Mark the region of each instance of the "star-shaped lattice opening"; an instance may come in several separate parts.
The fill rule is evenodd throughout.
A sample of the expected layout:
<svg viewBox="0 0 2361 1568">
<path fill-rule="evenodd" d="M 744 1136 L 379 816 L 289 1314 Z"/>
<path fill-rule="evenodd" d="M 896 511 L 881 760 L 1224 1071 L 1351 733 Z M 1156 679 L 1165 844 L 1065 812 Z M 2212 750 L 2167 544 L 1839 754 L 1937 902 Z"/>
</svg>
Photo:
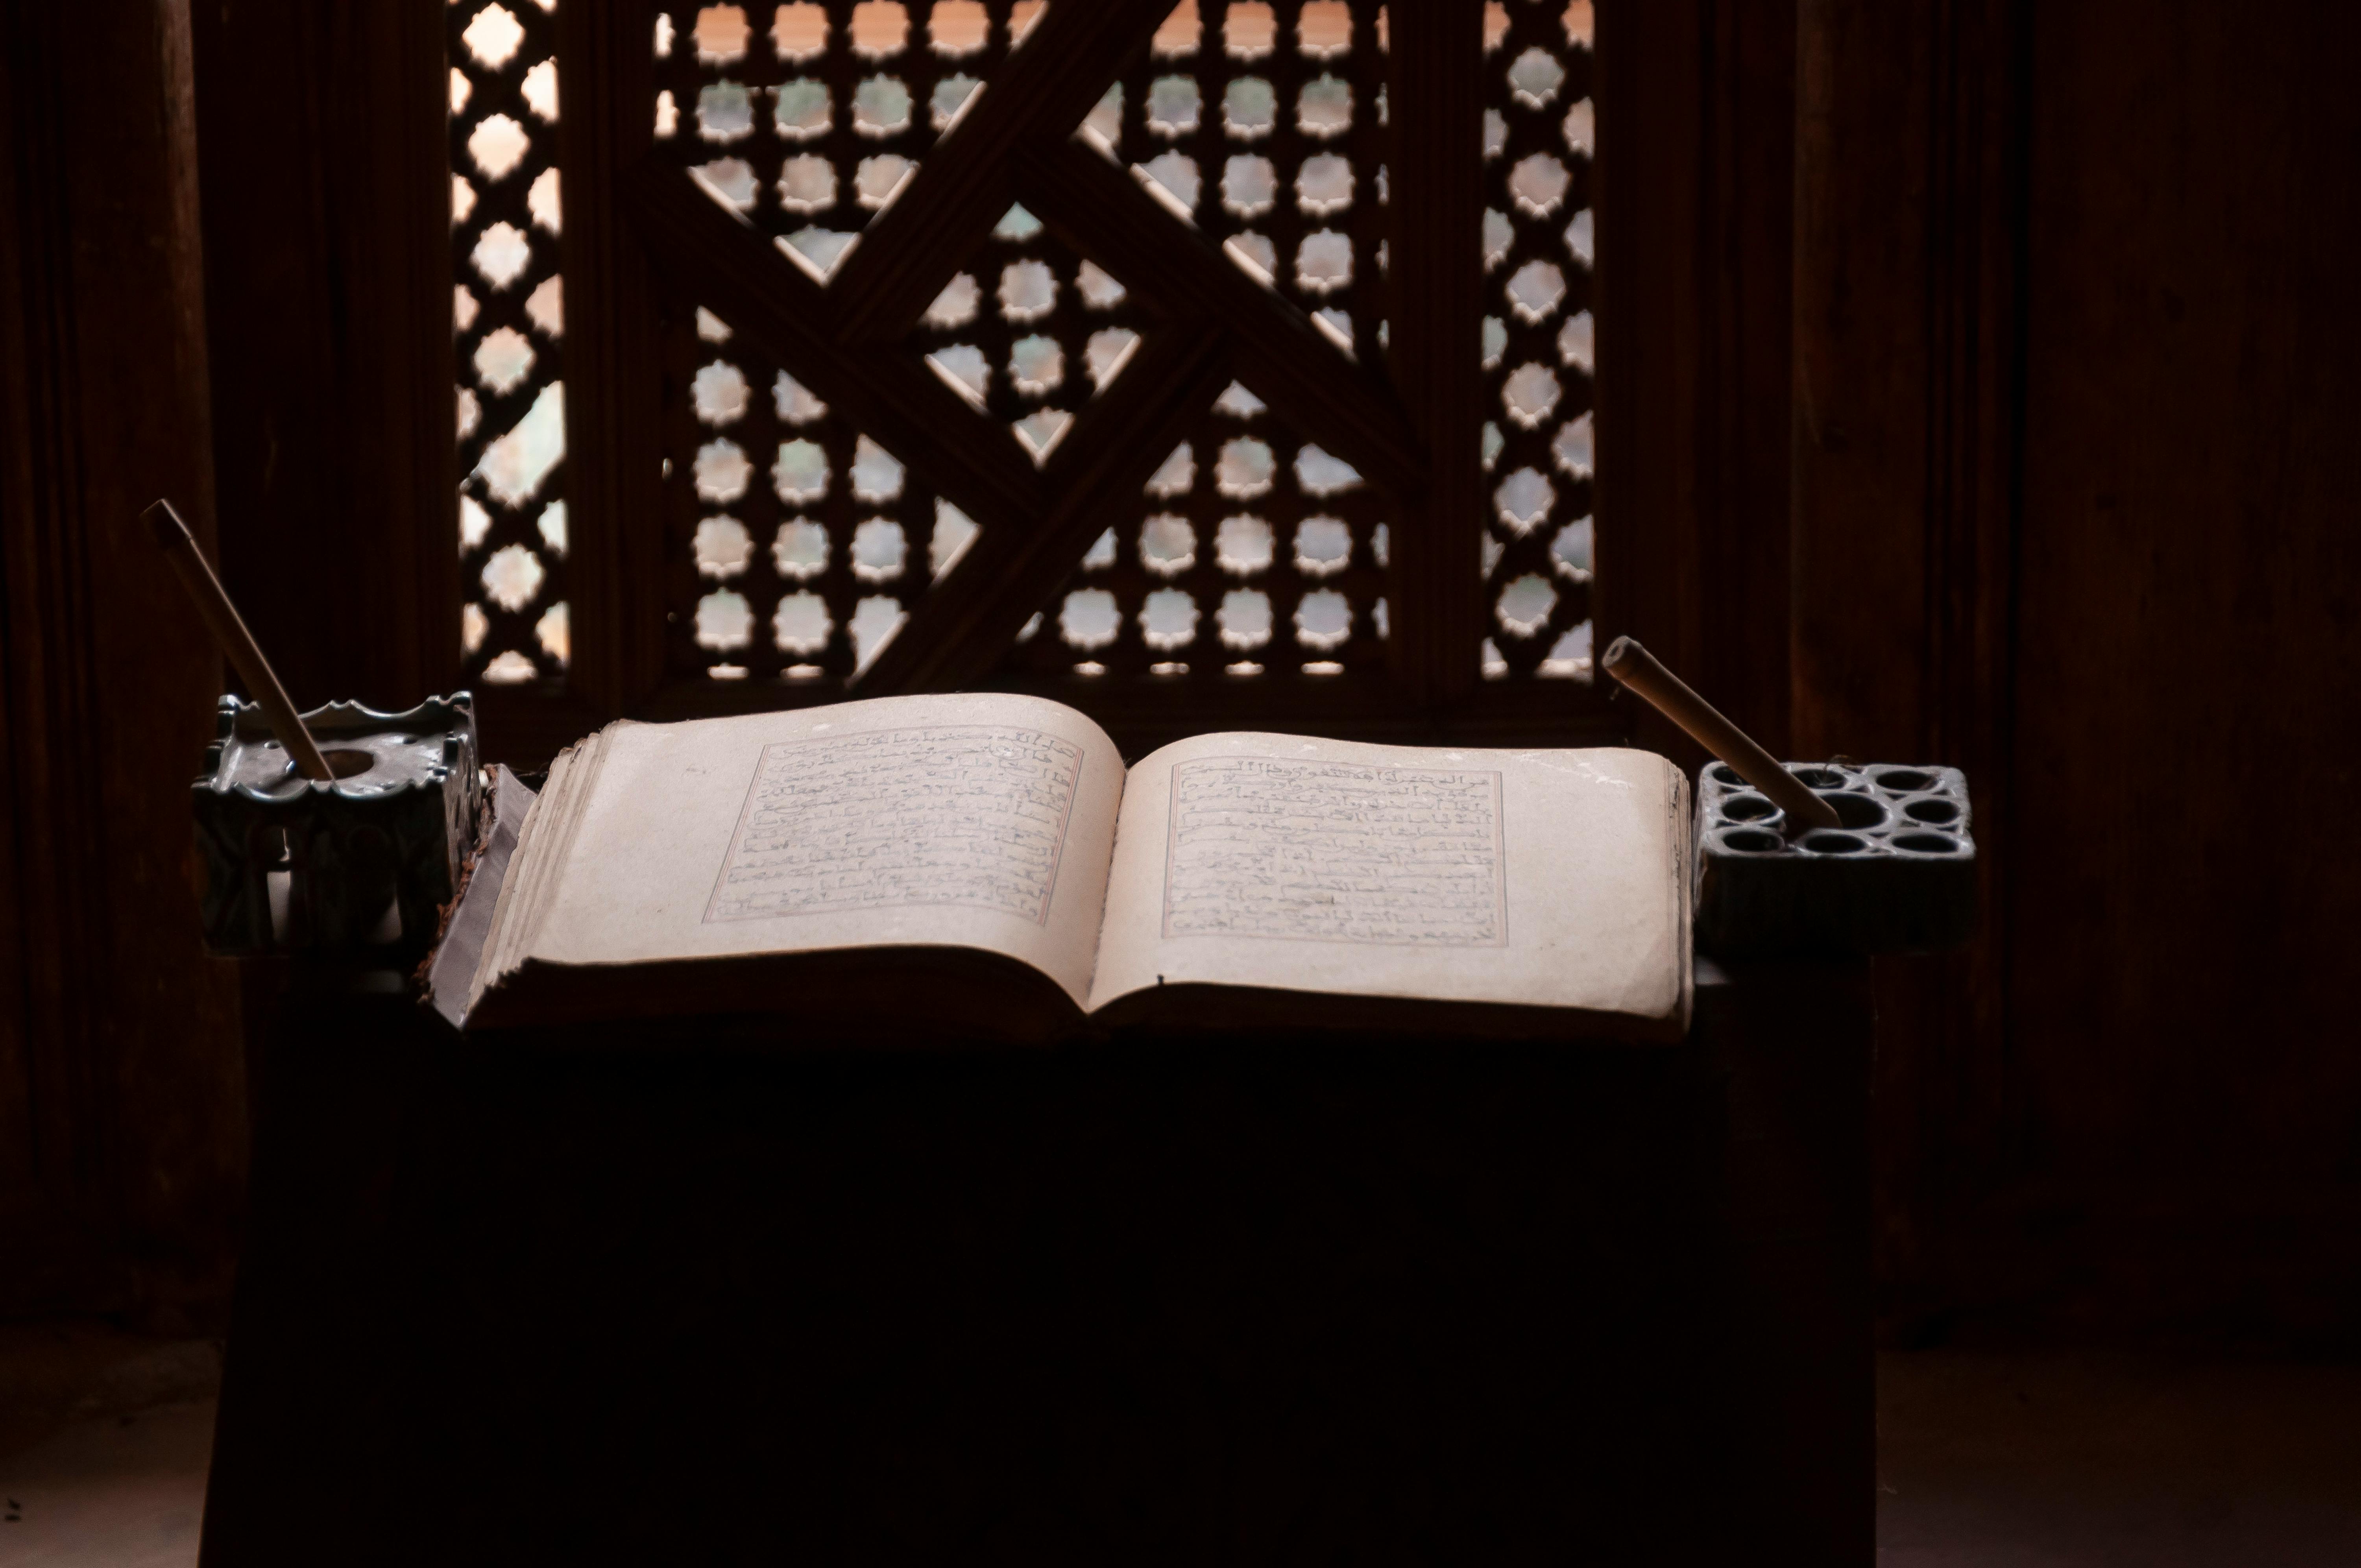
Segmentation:
<svg viewBox="0 0 2361 1568">
<path fill-rule="evenodd" d="M 789 258 L 822 283 L 835 276 L 874 216 L 898 199 L 936 142 L 953 132 L 992 76 L 1046 9 L 1041 0 L 832 0 L 825 5 L 802 0 L 783 5 L 667 6 L 656 15 L 653 119 L 657 156 L 689 171 L 703 191 L 774 240 Z"/>
<path fill-rule="evenodd" d="M 665 328 L 665 513 L 670 538 L 668 601 L 688 607 L 669 627 L 668 664 L 677 674 L 729 681 L 777 681 L 799 690 L 833 689 L 875 659 L 927 591 L 957 567 L 980 533 L 975 522 L 935 492 L 895 454 L 858 429 L 712 312 L 682 311 Z"/>
<path fill-rule="evenodd" d="M 1486 472 L 1481 570 L 1488 633 L 1480 651 L 1480 672 L 1488 680 L 1553 677 L 1588 680 L 1592 673 L 1591 586 L 1596 454 L 1592 386 L 1596 332 L 1591 305 L 1596 236 L 1588 192 L 1597 125 L 1592 98 L 1591 3 L 1499 5 L 1484 12 L 1484 142 L 1486 208 L 1481 238 L 1487 305 L 1480 343 L 1488 392 L 1482 449 Z"/>
<path fill-rule="evenodd" d="M 986 241 L 939 292 L 911 334 L 910 346 L 978 415 L 1003 425 L 1036 465 L 1044 464 L 1063 441 L 1084 406 L 1114 385 L 1142 345 L 1147 325 L 1133 298 L 1118 280 L 1060 243 L 1022 206 L 1005 213 Z"/>
<path fill-rule="evenodd" d="M 1348 356 L 1377 360 L 1387 340 L 1384 299 L 1389 133 L 1385 83 L 1388 33 L 1382 7 L 1328 0 L 1246 0 L 1225 5 L 1184 0 L 1164 19 L 1145 53 L 1108 91 L 1078 130 L 1084 142 L 1129 170 L 1159 205 L 1213 241 L 1235 266 L 1308 313 L 1323 336 Z"/>
<path fill-rule="evenodd" d="M 1126 520 L 1102 534 L 1030 624 L 1002 666 L 1005 676 L 1034 681 L 1060 676 L 1146 683 L 1332 676 L 1382 665 L 1389 617 L 1385 598 L 1390 508 L 1388 499 L 1347 464 L 1298 436 L 1261 399 L 1234 383 L 1160 465 Z"/>
<path fill-rule="evenodd" d="M 448 96 L 455 282 L 454 318 L 458 457 L 461 650 L 467 680 L 497 685 L 557 682 L 570 663 L 563 365 L 564 310 L 558 245 L 562 225 L 554 17 L 533 0 L 450 6 Z"/>
</svg>

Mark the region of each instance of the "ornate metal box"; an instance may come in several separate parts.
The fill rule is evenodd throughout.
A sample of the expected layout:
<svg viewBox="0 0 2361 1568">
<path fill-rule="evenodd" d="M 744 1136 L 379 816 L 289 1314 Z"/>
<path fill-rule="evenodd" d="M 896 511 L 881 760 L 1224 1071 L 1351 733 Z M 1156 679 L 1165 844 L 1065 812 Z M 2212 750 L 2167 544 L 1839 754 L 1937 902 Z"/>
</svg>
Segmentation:
<svg viewBox="0 0 2361 1568">
<path fill-rule="evenodd" d="M 201 904 L 206 945 L 216 956 L 247 957 L 283 954 L 400 960 L 423 951 L 434 937 L 440 906 L 452 899 L 473 833 L 482 792 L 471 696 L 464 692 L 393 715 L 346 703 L 332 704 L 302 716 L 337 777 L 332 783 L 306 780 L 274 737 L 258 706 L 225 696 L 204 773 L 193 782 L 193 805 L 203 877 Z"/>
</svg>

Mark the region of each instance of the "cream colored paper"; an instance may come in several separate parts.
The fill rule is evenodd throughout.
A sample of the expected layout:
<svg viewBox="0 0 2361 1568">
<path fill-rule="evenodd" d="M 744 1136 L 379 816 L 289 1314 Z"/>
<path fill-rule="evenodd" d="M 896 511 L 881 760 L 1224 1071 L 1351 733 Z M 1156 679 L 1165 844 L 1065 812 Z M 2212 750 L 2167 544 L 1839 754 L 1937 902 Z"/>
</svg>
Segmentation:
<svg viewBox="0 0 2361 1568">
<path fill-rule="evenodd" d="M 1040 969 L 1082 1004 L 1100 929 L 1114 819 L 1125 781 L 1120 754 L 1098 726 L 1064 706 L 1018 696 L 888 697 L 818 708 L 666 725 L 612 725 L 554 776 L 529 828 L 537 875 L 522 878 L 515 911 L 503 889 L 501 970 L 528 958 L 557 965 L 600 965 L 895 945 L 963 945 L 1000 952 Z"/>
<path fill-rule="evenodd" d="M 1388 747 L 1263 734 L 1221 734 L 1176 742 L 1134 765 L 1122 805 L 1092 1008 L 1159 983 L 1199 982 L 1294 991 L 1570 1007 L 1664 1019 L 1686 1009 L 1686 778 L 1663 757 L 1633 750 L 1509 751 Z"/>
</svg>

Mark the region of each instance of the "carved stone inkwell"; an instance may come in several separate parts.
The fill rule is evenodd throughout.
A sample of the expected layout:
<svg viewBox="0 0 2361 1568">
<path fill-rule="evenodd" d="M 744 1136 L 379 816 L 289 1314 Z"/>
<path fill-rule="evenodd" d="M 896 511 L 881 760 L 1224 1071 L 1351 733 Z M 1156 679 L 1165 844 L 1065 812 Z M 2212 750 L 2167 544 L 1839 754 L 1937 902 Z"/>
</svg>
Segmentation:
<svg viewBox="0 0 2361 1568">
<path fill-rule="evenodd" d="M 1609 648 L 1600 666 L 1655 706 L 1721 760 L 1702 771 L 1697 799 L 1695 930 L 1699 951 L 1731 959 L 1852 956 L 1928 952 L 1961 945 L 1972 935 L 1977 911 L 1977 872 L 1966 780 L 1959 770 L 1936 766 L 1782 765 L 1632 640 L 1624 636 Z"/>
<path fill-rule="evenodd" d="M 1933 766 L 1795 764 L 1788 770 L 1838 813 L 1837 828 L 1798 825 L 1726 762 L 1704 769 L 1697 796 L 1696 936 L 1700 950 L 1730 958 L 1824 954 L 1919 954 L 1960 946 L 1972 935 L 1977 911 L 1977 870 L 1966 779 L 1958 769 Z"/>
</svg>

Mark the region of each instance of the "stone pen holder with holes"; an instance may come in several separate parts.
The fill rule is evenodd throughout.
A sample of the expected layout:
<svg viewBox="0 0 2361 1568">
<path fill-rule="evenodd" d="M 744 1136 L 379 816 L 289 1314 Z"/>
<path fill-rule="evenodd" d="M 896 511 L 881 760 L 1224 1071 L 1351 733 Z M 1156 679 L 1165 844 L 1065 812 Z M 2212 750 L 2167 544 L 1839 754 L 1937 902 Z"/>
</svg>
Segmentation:
<svg viewBox="0 0 2361 1568">
<path fill-rule="evenodd" d="M 335 778 L 306 779 L 256 705 L 224 696 L 203 773 L 193 784 L 193 805 L 203 877 L 201 905 L 205 943 L 215 957 L 282 956 L 400 964 L 423 953 L 435 937 L 440 907 L 453 899 L 475 828 L 482 791 L 471 696 L 464 692 L 393 715 L 337 702 L 302 716 Z"/>
<path fill-rule="evenodd" d="M 1966 780 L 1957 768 L 1910 765 L 1790 764 L 1792 773 L 1837 811 L 1839 827 L 1792 829 L 1784 813 L 1724 762 L 1703 769 L 1697 797 L 1696 938 L 1699 950 L 1725 958 L 1927 952 L 1961 945 L 1972 934 L 1977 906 L 1976 867 Z"/>
</svg>

